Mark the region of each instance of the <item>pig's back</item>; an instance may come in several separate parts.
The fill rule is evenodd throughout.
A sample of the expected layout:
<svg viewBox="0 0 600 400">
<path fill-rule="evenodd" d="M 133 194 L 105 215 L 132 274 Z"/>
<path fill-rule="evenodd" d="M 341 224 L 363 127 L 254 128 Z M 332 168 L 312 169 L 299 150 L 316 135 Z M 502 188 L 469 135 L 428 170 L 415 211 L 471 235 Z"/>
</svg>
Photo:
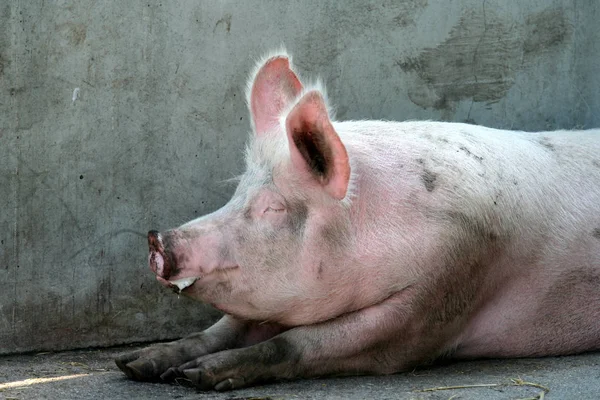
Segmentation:
<svg viewBox="0 0 600 400">
<path fill-rule="evenodd" d="M 499 223 L 521 226 L 525 223 L 540 227 L 554 220 L 564 220 L 564 228 L 582 229 L 581 225 L 568 227 L 568 220 L 600 224 L 597 211 L 600 207 L 600 130 L 531 133 L 499 130 L 459 123 L 421 122 L 349 121 L 335 124 L 347 148 L 353 169 L 353 178 L 361 185 L 361 180 L 367 181 L 373 190 L 381 188 L 394 190 L 396 203 L 409 202 L 413 205 L 457 212 L 481 213 L 499 218 Z"/>
</svg>

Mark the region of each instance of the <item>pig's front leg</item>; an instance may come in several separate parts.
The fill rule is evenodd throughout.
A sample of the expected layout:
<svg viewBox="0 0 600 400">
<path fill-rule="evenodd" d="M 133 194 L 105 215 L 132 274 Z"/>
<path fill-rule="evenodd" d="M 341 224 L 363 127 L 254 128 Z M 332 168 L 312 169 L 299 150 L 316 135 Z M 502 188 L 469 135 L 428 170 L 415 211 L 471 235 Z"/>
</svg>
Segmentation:
<svg viewBox="0 0 600 400">
<path fill-rule="evenodd" d="M 431 359 L 440 354 L 447 335 L 451 334 L 452 329 L 441 329 L 414 308 L 413 298 L 406 290 L 377 305 L 318 324 L 296 327 L 259 344 L 244 348 L 227 350 L 200 357 L 179 367 L 179 373 L 186 376 L 200 389 L 230 390 L 270 380 L 337 375 L 388 374 L 408 369 L 418 363 Z"/>
<path fill-rule="evenodd" d="M 138 350 L 117 356 L 115 360 L 118 367 L 131 379 L 142 381 L 170 380 L 175 376 L 168 371 L 189 361 L 221 350 L 254 344 L 272 337 L 282 331 L 281 327 L 270 324 L 259 324 L 238 320 L 230 316 L 226 315 L 214 325 L 204 331 L 190 335 L 182 339 L 173 342 L 157 344 Z"/>
</svg>

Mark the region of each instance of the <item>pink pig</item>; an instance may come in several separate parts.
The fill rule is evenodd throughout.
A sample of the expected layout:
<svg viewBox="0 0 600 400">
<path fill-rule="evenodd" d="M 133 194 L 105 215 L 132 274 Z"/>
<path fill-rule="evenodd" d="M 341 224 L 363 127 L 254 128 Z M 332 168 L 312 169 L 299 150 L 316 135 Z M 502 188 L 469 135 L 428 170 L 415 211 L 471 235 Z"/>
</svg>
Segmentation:
<svg viewBox="0 0 600 400">
<path fill-rule="evenodd" d="M 458 123 L 365 121 L 333 122 L 322 87 L 304 87 L 293 69 L 287 54 L 269 56 L 257 67 L 247 91 L 253 133 L 246 151 L 247 168 L 232 199 L 220 210 L 164 233 L 149 231 L 150 267 L 161 283 L 191 297 L 211 304 L 227 315 L 207 330 L 174 342 L 156 345 L 118 357 L 116 363 L 128 377 L 139 380 L 171 380 L 184 375 L 201 389 L 230 390 L 268 380 L 344 374 L 392 374 L 439 358 L 514 357 L 560 355 L 600 349 L 600 130 L 529 133 L 505 131 Z"/>
</svg>

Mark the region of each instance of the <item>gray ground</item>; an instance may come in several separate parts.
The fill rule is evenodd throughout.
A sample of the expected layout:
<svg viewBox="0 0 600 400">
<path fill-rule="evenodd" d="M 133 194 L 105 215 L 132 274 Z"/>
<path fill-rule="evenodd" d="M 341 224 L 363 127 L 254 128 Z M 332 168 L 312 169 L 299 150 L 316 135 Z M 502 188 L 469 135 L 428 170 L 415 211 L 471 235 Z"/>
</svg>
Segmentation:
<svg viewBox="0 0 600 400">
<path fill-rule="evenodd" d="M 199 399 L 364 399 L 486 399 L 600 399 L 600 353 L 555 358 L 465 362 L 419 370 L 409 373 L 383 377 L 365 377 L 307 380 L 267 385 L 238 391 L 221 393 L 211 392 L 202 393 L 193 388 L 182 385 L 131 382 L 118 370 L 113 362 L 114 355 L 135 347 L 118 348 L 7 356 L 0 357 L 0 399 L 8 400 L 41 399 Z M 487 385 L 482 387 L 440 389 L 445 386 L 465 386 L 469 385 Z M 543 388 L 547 388 L 549 392 L 542 394 Z M 425 391 L 428 387 L 436 390 Z"/>
</svg>

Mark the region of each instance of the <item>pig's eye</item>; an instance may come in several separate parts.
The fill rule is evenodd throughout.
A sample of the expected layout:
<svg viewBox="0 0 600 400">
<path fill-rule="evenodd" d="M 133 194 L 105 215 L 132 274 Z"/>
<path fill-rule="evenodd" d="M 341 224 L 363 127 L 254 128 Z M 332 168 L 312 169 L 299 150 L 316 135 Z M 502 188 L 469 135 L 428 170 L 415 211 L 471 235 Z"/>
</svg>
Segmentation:
<svg viewBox="0 0 600 400">
<path fill-rule="evenodd" d="M 269 206 L 265 211 L 266 212 L 282 212 L 286 210 L 283 207 L 274 205 L 273 206 Z"/>
<path fill-rule="evenodd" d="M 285 199 L 280 195 L 269 190 L 265 190 L 255 198 L 253 202 L 252 209 L 255 217 L 261 217 L 263 216 L 273 221 L 280 221 L 282 215 L 285 215 L 286 209 Z"/>
</svg>

